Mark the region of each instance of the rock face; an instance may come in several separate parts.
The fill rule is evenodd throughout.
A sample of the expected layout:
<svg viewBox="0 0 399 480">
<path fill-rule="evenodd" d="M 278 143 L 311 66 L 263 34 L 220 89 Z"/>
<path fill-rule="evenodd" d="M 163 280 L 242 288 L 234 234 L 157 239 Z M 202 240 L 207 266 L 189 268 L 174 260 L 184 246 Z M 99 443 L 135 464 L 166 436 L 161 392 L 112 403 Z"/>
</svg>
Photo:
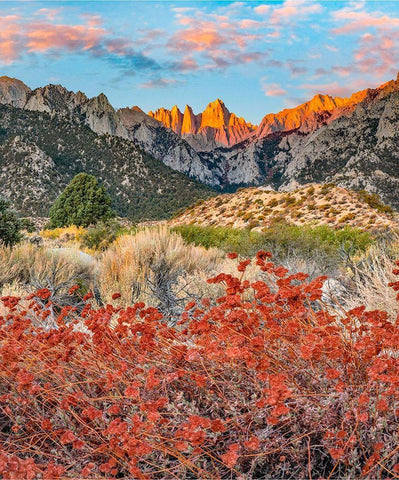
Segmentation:
<svg viewBox="0 0 399 480">
<path fill-rule="evenodd" d="M 222 154 L 229 166 L 228 181 L 231 185 L 240 182 L 243 178 L 241 173 L 242 165 L 250 165 L 252 179 L 245 184 L 267 184 L 274 188 L 289 189 L 294 186 L 311 182 L 326 183 L 332 182 L 344 187 L 354 189 L 365 189 L 371 192 L 379 193 L 385 202 L 399 209 L 399 80 L 386 83 L 377 89 L 370 89 L 351 98 L 357 100 L 335 108 L 323 120 L 309 128 L 309 123 L 297 124 L 297 128 L 287 131 L 279 131 L 258 137 L 243 147 L 230 149 Z"/>
<path fill-rule="evenodd" d="M 368 90 L 364 90 L 353 95 L 349 98 L 332 97 L 328 95 L 324 95 L 318 94 L 309 101 L 297 107 L 284 110 L 276 114 L 269 114 L 264 117 L 256 132 L 255 137 L 260 138 L 275 132 L 282 132 L 300 129 L 302 133 L 309 133 L 315 130 L 324 124 L 329 123 L 340 116 L 349 114 L 355 107 L 359 103 L 367 97 Z"/>
<path fill-rule="evenodd" d="M 137 107 L 131 108 L 124 108 L 117 111 L 118 117 L 126 130 L 128 138 L 132 139 L 138 145 L 144 150 L 168 166 L 200 181 L 201 182 L 214 187 L 220 186 L 220 177 L 221 173 L 220 168 L 211 161 L 207 163 L 200 156 L 195 149 L 171 130 L 163 127 L 161 123 L 147 115 Z"/>
<path fill-rule="evenodd" d="M 237 117 L 234 113 L 230 113 L 223 102 L 219 98 L 215 101 L 210 103 L 202 113 L 194 114 L 192 108 L 187 105 L 183 114 L 175 105 L 170 111 L 162 107 L 154 112 L 150 111 L 148 115 L 162 123 L 167 128 L 172 130 L 183 138 L 198 151 L 210 151 L 219 146 L 229 147 L 238 143 L 245 139 L 257 128 L 242 118 Z"/>
<path fill-rule="evenodd" d="M 17 79 L 8 77 L 3 75 L 0 79 L 0 104 L 7 104 L 19 108 L 23 108 L 26 104 L 27 100 L 31 93 L 31 89 L 21 81 Z"/>
</svg>

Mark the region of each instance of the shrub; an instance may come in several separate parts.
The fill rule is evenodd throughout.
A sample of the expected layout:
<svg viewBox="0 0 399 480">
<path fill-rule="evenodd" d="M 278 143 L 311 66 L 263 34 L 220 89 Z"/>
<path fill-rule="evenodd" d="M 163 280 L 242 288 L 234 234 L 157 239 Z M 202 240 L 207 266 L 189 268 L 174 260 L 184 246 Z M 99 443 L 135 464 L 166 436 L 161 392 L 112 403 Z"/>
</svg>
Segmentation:
<svg viewBox="0 0 399 480">
<path fill-rule="evenodd" d="M 16 212 L 10 208 L 10 203 L 6 200 L 0 197 L 0 242 L 7 246 L 12 246 L 19 242 L 22 237 L 20 232 L 23 227 L 22 223 Z"/>
<path fill-rule="evenodd" d="M 20 219 L 21 223 L 21 228 L 29 233 L 32 233 L 36 231 L 36 227 L 34 222 L 29 218 L 22 218 Z"/>
<path fill-rule="evenodd" d="M 119 222 L 115 221 L 108 221 L 106 222 L 100 222 L 87 228 L 81 237 L 81 242 L 82 246 L 94 250 L 104 250 L 108 248 L 116 239 L 120 235 L 125 231 L 121 226 Z"/>
<path fill-rule="evenodd" d="M 50 211 L 50 228 L 62 227 L 72 225 L 87 227 L 100 221 L 105 221 L 113 217 L 114 213 L 111 209 L 111 199 L 106 191 L 104 186 L 100 185 L 95 177 L 84 173 L 77 174 L 55 202 Z"/>
<path fill-rule="evenodd" d="M 85 232 L 85 230 L 83 227 L 79 227 L 72 225 L 67 227 L 57 228 L 52 229 L 48 228 L 40 231 L 40 234 L 43 238 L 51 240 L 59 240 L 62 242 L 66 242 L 70 241 L 75 242 L 80 241 L 80 240 Z"/>
<path fill-rule="evenodd" d="M 226 252 L 233 251 L 248 257 L 253 256 L 259 249 L 271 250 L 279 262 L 285 262 L 288 257 L 301 257 L 313 264 L 310 260 L 317 259 L 319 270 L 324 272 L 343 263 L 346 258 L 354 255 L 358 252 L 364 252 L 374 241 L 370 234 L 359 229 L 348 227 L 340 229 L 334 229 L 328 226 L 318 226 L 314 227 L 306 226 L 292 225 L 281 222 L 264 229 L 263 233 L 222 227 L 204 227 L 192 225 L 175 226 L 173 230 L 180 234 L 186 242 L 202 245 L 207 248 L 214 247 L 222 249 Z"/>
<path fill-rule="evenodd" d="M 248 261 L 238 263 L 239 276 L 220 274 L 209 282 L 225 286 L 224 295 L 215 302 L 188 303 L 177 328 L 167 327 L 167 320 L 156 310 L 139 303 L 125 309 L 111 306 L 96 310 L 89 301 L 79 317 L 74 311 L 65 309 L 55 319 L 58 328 L 47 331 L 40 327 L 40 322 L 49 316 L 48 290 L 37 291 L 28 312 L 19 306 L 20 299 L 8 297 L 1 299 L 10 312 L 0 323 L 0 366 L 2 414 L 0 474 L 7 478 L 178 478 L 182 479 L 209 478 L 395 478 L 399 470 L 397 415 L 399 364 L 399 326 L 397 320 L 382 311 L 367 312 L 361 305 L 337 317 L 317 307 L 324 278 L 309 281 L 304 274 L 291 274 L 270 262 L 266 252 L 258 252 L 256 262 L 265 279 L 250 283 L 244 279 Z M 88 332 L 74 331 L 73 322 L 83 322 Z M 253 301 L 244 300 L 247 290 L 256 292 Z M 392 282 L 392 288 L 399 291 L 399 282 Z"/>
<path fill-rule="evenodd" d="M 359 199 L 368 204 L 371 208 L 375 209 L 379 212 L 392 216 L 394 212 L 393 208 L 383 203 L 379 195 L 375 193 L 370 193 L 364 190 L 361 190 L 357 192 Z"/>
<path fill-rule="evenodd" d="M 0 290 L 8 289 L 12 284 L 13 290 L 20 290 L 26 292 L 31 292 L 36 289 L 47 288 L 51 294 L 49 300 L 61 306 L 75 306 L 80 303 L 79 299 L 67 292 L 72 284 L 79 284 L 81 293 L 93 288 L 94 278 L 95 262 L 82 252 L 72 249 L 48 249 L 41 247 L 37 247 L 29 243 L 22 243 L 12 248 L 0 248 Z"/>
<path fill-rule="evenodd" d="M 99 281 L 99 286 L 102 297 L 105 301 L 111 301 L 112 295 L 117 290 L 121 295 L 120 303 L 127 306 L 133 302 L 146 300 L 150 304 L 158 307 L 162 312 L 174 316 L 184 308 L 184 304 L 192 294 L 187 288 L 189 284 L 193 282 L 193 277 L 204 271 L 211 272 L 220 257 L 220 253 L 214 250 L 207 251 L 203 248 L 185 244 L 181 236 L 169 231 L 166 227 L 140 230 L 134 235 L 124 235 L 118 238 L 114 243 L 103 255 Z"/>
</svg>

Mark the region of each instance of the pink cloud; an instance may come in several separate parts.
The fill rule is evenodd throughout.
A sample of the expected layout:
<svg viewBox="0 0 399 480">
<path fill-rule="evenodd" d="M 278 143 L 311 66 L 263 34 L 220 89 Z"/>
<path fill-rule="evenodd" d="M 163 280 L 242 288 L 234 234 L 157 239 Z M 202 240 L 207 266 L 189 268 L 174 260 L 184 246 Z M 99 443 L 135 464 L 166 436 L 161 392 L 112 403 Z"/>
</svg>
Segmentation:
<svg viewBox="0 0 399 480">
<path fill-rule="evenodd" d="M 399 61 L 399 31 L 392 31 L 389 33 L 381 33 L 376 35 L 366 34 L 361 37 L 357 48 L 354 53 L 355 67 L 361 72 L 367 72 L 372 71 L 374 76 L 386 77 L 390 74 L 394 74 L 397 69 Z"/>
<path fill-rule="evenodd" d="M 226 16 L 218 15 L 212 15 L 202 18 L 198 11 L 196 16 L 190 17 L 185 16 L 178 19 L 178 23 L 185 28 L 174 33 L 169 40 L 167 45 L 170 50 L 177 52 L 187 52 L 188 50 L 200 52 L 206 51 L 210 52 L 214 49 L 218 49 L 224 45 L 229 45 L 234 44 L 241 49 L 245 49 L 248 44 L 259 38 L 259 36 L 246 31 L 254 28 L 255 24 L 258 29 L 260 23 L 252 20 L 229 21 Z"/>
<path fill-rule="evenodd" d="M 262 85 L 262 88 L 264 92 L 267 96 L 285 96 L 288 92 L 282 88 L 279 84 L 275 83 L 273 83 L 266 85 Z"/>
<path fill-rule="evenodd" d="M 327 94 L 336 97 L 347 97 L 351 96 L 354 92 L 358 91 L 367 87 L 369 82 L 365 81 L 365 79 L 355 79 L 348 82 L 342 83 L 335 81 L 322 84 L 302 84 L 300 87 L 301 89 L 306 90 L 306 94 L 308 97 L 313 96 L 317 94 Z"/>
<path fill-rule="evenodd" d="M 62 10 L 61 8 L 41 8 L 34 13 L 35 16 L 43 16 L 47 18 L 48 20 L 52 21 L 56 19 L 60 14 Z"/>
<path fill-rule="evenodd" d="M 399 27 L 399 18 L 391 17 L 387 15 L 383 15 L 377 12 L 371 13 L 363 11 L 355 11 L 348 8 L 344 8 L 333 13 L 333 18 L 340 22 L 348 22 L 343 25 L 332 30 L 335 35 L 352 33 L 366 30 L 371 28 L 384 29 L 390 29 Z"/>
<path fill-rule="evenodd" d="M 272 6 L 263 4 L 264 5 L 260 5 L 254 8 L 254 12 L 259 15 L 265 15 L 269 13 L 271 9 L 271 7 Z"/>
<path fill-rule="evenodd" d="M 290 21 L 306 18 L 311 15 L 322 11 L 321 5 L 317 3 L 306 1 L 308 0 L 286 0 L 281 7 L 275 7 L 270 17 L 270 22 L 273 24 L 289 23 Z"/>
<path fill-rule="evenodd" d="M 354 48 L 351 66 L 333 67 L 332 71 L 342 76 L 358 76 L 366 74 L 377 83 L 381 82 L 390 77 L 395 75 L 399 61 L 399 18 L 377 11 L 365 11 L 366 2 L 358 2 L 348 6 L 332 13 L 332 18 L 337 22 L 337 26 L 331 32 L 336 35 L 356 34 L 357 38 Z M 374 5 L 378 5 L 377 1 Z"/>
<path fill-rule="evenodd" d="M 84 24 L 78 25 L 54 24 L 47 20 L 32 22 L 27 22 L 18 15 L 0 17 L 0 61 L 5 64 L 12 63 L 26 53 L 39 52 L 58 51 L 87 50 L 92 48 L 104 40 L 108 32 L 104 28 L 92 26 L 89 18 Z"/>
<path fill-rule="evenodd" d="M 191 28 L 175 33 L 169 43 L 169 47 L 173 50 L 182 51 L 184 52 L 188 48 L 192 50 L 199 51 L 210 50 L 208 49 L 218 47 L 226 43 L 226 39 L 215 29 L 204 26 L 201 28 Z"/>
<path fill-rule="evenodd" d="M 55 24 L 55 25 L 44 23 L 34 23 L 27 26 L 25 34 L 25 45 L 29 52 L 45 52 L 49 50 L 76 50 L 80 49 L 87 50 L 98 44 L 103 39 L 107 32 L 105 29 L 89 26 L 89 24 L 81 25 L 69 25 Z"/>
</svg>

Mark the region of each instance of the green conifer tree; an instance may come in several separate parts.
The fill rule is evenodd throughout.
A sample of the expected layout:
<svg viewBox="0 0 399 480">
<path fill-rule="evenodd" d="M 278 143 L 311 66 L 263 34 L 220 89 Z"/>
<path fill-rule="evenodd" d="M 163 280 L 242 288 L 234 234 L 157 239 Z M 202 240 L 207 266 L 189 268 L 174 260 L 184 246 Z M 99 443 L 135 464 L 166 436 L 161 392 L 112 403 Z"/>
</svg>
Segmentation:
<svg viewBox="0 0 399 480">
<path fill-rule="evenodd" d="M 100 185 L 98 181 L 94 176 L 84 173 L 80 173 L 74 177 L 70 183 L 56 200 L 50 210 L 50 226 L 54 228 L 72 225 L 87 227 L 87 226 L 95 224 L 99 221 L 106 221 L 115 216 L 111 208 L 111 199 L 104 186 Z"/>
</svg>

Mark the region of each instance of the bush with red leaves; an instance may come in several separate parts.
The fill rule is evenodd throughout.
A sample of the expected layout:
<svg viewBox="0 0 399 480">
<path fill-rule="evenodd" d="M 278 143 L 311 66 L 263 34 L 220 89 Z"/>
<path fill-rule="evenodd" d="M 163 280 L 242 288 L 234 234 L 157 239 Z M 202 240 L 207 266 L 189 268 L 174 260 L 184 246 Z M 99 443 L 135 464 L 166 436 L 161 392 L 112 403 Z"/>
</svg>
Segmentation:
<svg viewBox="0 0 399 480">
<path fill-rule="evenodd" d="M 248 261 L 238 261 L 239 277 L 221 274 L 209 281 L 225 286 L 225 295 L 213 302 L 205 298 L 201 305 L 190 302 L 176 327 L 172 328 L 157 310 L 138 303 L 126 309 L 110 305 L 95 310 L 87 297 L 85 308 L 79 314 L 73 309 L 63 310 L 56 320 L 57 328 L 50 330 L 38 326 L 48 315 L 47 307 L 32 297 L 29 309 L 23 310 L 20 299 L 3 298 L 9 313 L 0 320 L 1 381 L 0 386 L 0 475 L 5 479 L 70 478 L 204 479 L 239 478 L 397 478 L 399 474 L 399 318 L 390 318 L 382 311 L 367 312 L 362 306 L 337 317 L 317 306 L 324 278 L 309 281 L 302 273 L 292 275 L 272 263 L 267 252 L 259 252 L 255 260 L 264 277 L 252 284 L 244 279 Z"/>
</svg>

